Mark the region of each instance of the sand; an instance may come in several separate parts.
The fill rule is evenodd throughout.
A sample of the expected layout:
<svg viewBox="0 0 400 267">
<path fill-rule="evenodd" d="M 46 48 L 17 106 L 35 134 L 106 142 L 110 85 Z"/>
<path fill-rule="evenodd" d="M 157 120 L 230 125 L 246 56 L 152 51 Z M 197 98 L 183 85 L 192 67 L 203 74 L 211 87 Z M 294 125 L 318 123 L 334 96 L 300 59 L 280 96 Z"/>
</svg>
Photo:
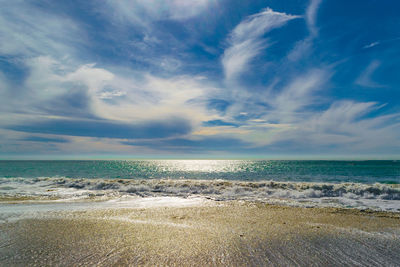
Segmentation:
<svg viewBox="0 0 400 267">
<path fill-rule="evenodd" d="M 4 211 L 0 227 L 0 266 L 121 266 L 311 266 L 337 266 L 350 265 L 373 266 L 396 266 L 400 261 L 400 214 L 396 213 L 352 210 L 328 208 L 310 208 L 288 207 L 241 201 L 225 201 L 221 202 L 198 199 L 159 198 L 100 203 L 99 202 L 65 203 L 54 204 L 50 202 L 38 204 L 27 202 L 0 204 L 0 211 Z"/>
</svg>

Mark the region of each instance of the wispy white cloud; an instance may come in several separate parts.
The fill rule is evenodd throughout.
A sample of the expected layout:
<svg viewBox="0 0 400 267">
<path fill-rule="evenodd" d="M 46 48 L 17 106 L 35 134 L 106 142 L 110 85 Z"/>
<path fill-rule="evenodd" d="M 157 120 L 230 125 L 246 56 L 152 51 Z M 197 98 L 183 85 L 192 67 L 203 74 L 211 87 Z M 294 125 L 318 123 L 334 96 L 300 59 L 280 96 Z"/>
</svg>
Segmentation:
<svg viewBox="0 0 400 267">
<path fill-rule="evenodd" d="M 329 70 L 315 68 L 309 70 L 302 74 L 293 76 L 282 83 L 282 81 L 273 83 L 265 90 L 259 91 L 242 90 L 239 97 L 235 97 L 230 107 L 221 119 L 237 123 L 240 127 L 228 132 L 226 128 L 236 128 L 232 126 L 219 129 L 213 128 L 211 132 L 206 128 L 202 131 L 217 135 L 221 135 L 253 142 L 254 147 L 268 145 L 281 140 L 282 133 L 293 132 L 303 123 L 311 119 L 318 111 L 322 106 L 327 104 L 323 98 L 317 96 L 322 94 L 324 90 L 328 88 L 329 83 L 329 79 L 332 74 Z M 243 135 L 241 132 L 247 132 Z"/>
<path fill-rule="evenodd" d="M 231 33 L 228 41 L 230 46 L 225 51 L 222 58 L 222 63 L 224 70 L 225 76 L 227 80 L 233 79 L 244 71 L 248 65 L 250 61 L 258 55 L 262 49 L 266 48 L 267 44 L 263 38 L 266 33 L 273 29 L 283 25 L 288 21 L 299 17 L 298 16 L 286 14 L 287 13 L 276 12 L 268 8 L 258 13 L 248 17 L 235 27 Z"/>
<path fill-rule="evenodd" d="M 96 8 L 103 18 L 108 22 L 104 30 L 106 38 L 116 43 L 118 47 L 118 53 L 130 61 L 135 62 L 137 67 L 152 71 L 163 72 L 167 75 L 174 73 L 182 73 L 185 66 L 194 64 L 194 61 L 188 61 L 194 55 L 187 52 L 194 44 L 199 45 L 201 37 L 199 33 L 206 28 L 200 24 L 194 23 L 195 20 L 218 6 L 218 1 L 214 0 L 195 0 L 191 1 L 177 0 L 168 0 L 164 1 L 152 0 L 125 0 L 117 1 L 107 0 L 98 4 Z M 171 23 L 166 29 L 165 23 Z M 168 27 L 177 31 L 169 31 Z M 181 36 L 185 36 L 183 41 Z"/>
<path fill-rule="evenodd" d="M 374 81 L 373 81 L 372 77 L 375 71 L 380 67 L 381 63 L 381 62 L 377 60 L 373 60 L 366 68 L 356 80 L 355 83 L 358 85 L 366 87 L 384 87 L 384 85 L 378 83 Z"/>
<path fill-rule="evenodd" d="M 380 44 L 382 42 L 379 41 L 375 41 L 377 42 L 373 42 L 369 44 L 364 46 L 363 49 L 366 49 L 374 47 Z"/>
<path fill-rule="evenodd" d="M 115 20 L 126 20 L 139 26 L 148 27 L 150 22 L 160 20 L 177 20 L 179 21 L 189 19 L 198 15 L 207 9 L 211 4 L 215 4 L 216 0 L 194 0 L 190 1 L 178 0 L 168 0 L 164 1 L 150 0 L 130 0 L 112 1 L 107 1 L 107 6 L 111 8 L 111 14 Z"/>
<path fill-rule="evenodd" d="M 293 122 L 301 120 L 301 119 L 311 106 L 316 104 L 316 93 L 326 88 L 326 83 L 330 75 L 326 71 L 318 69 L 314 69 L 301 76 L 295 77 L 287 86 L 282 89 L 275 95 L 270 95 L 267 97 L 267 101 L 274 109 L 273 113 L 278 117 L 274 118 L 281 123 Z"/>
<path fill-rule="evenodd" d="M 322 2 L 322 0 L 310 0 L 310 3 L 306 11 L 306 20 L 310 33 L 312 36 L 316 36 L 318 32 L 318 30 L 316 24 L 317 12 L 319 7 Z"/>
<path fill-rule="evenodd" d="M 266 48 L 267 45 L 263 41 L 259 40 L 249 40 L 233 45 L 226 50 L 225 51 L 222 60 L 222 62 L 224 69 L 225 76 L 228 81 L 234 79 L 237 75 L 241 73 L 248 68 L 249 62 L 259 54 L 262 49 Z"/>
<path fill-rule="evenodd" d="M 81 45 L 86 36 L 80 29 L 76 22 L 64 16 L 59 16 L 45 11 L 39 8 L 32 6 L 31 2 L 17 0 L 15 1 L 1 1 L 2 8 L 0 10 L 0 54 L 6 55 L 29 56 L 34 56 L 46 54 L 56 56 L 62 56 L 73 53 L 75 47 Z"/>
<path fill-rule="evenodd" d="M 288 56 L 287 56 L 290 61 L 297 61 L 304 57 L 304 56 L 308 54 L 312 46 L 312 38 L 308 37 L 304 39 L 299 41 L 295 44 L 293 48 L 288 54 Z"/>
<path fill-rule="evenodd" d="M 379 111 L 383 106 L 375 102 L 357 102 L 346 100 L 341 101 L 335 101 L 326 109 L 307 112 L 297 112 L 294 120 L 287 124 L 275 123 L 276 127 L 273 128 L 267 125 L 249 125 L 244 128 L 251 131 L 247 135 L 248 139 L 252 138 L 254 143 L 259 145 L 273 145 L 277 143 L 288 143 L 295 146 L 288 150 L 296 149 L 300 151 L 304 151 L 322 153 L 325 149 L 331 153 L 353 153 L 369 151 L 379 149 L 382 151 L 390 151 L 394 152 L 400 148 L 398 144 L 400 125 L 400 114 L 396 113 L 387 115 L 369 116 L 371 112 Z M 281 113 L 273 113 L 266 117 L 266 120 L 274 119 L 280 121 L 286 120 L 286 116 Z M 283 150 L 288 149 L 284 145 Z"/>
<path fill-rule="evenodd" d="M 316 96 L 327 87 L 327 82 L 331 74 L 328 70 L 318 69 L 312 69 L 301 75 L 295 76 L 282 87 L 278 84 L 274 84 L 266 91 L 252 95 L 251 98 L 246 100 L 250 103 L 240 105 L 241 111 L 250 110 L 247 108 L 255 105 L 251 103 L 265 103 L 263 112 L 256 115 L 256 119 L 252 118 L 245 124 L 244 128 L 251 132 L 246 136 L 259 146 L 272 144 L 283 139 L 288 139 L 287 134 L 292 132 L 296 132 L 300 125 L 312 118 L 321 103 L 321 99 Z"/>
<path fill-rule="evenodd" d="M 313 116 L 300 130 L 308 133 L 302 136 L 307 138 L 309 142 L 318 145 L 322 144 L 327 145 L 334 144 L 344 151 L 350 151 L 356 148 L 361 151 L 373 148 L 383 148 L 387 149 L 393 146 L 399 137 L 397 131 L 400 125 L 395 123 L 396 118 L 398 119 L 400 114 L 380 115 L 372 117 L 368 116 L 369 113 L 380 109 L 384 106 L 374 102 L 335 101 L 327 110 Z"/>
<path fill-rule="evenodd" d="M 323 0 L 311 0 L 306 10 L 305 18 L 309 34 L 306 38 L 302 40 L 297 42 L 292 50 L 288 55 L 288 59 L 292 61 L 296 61 L 306 56 L 309 52 L 312 47 L 313 41 L 317 37 L 318 33 L 318 28 L 316 24 L 317 20 L 317 14 L 318 10 Z"/>
<path fill-rule="evenodd" d="M 388 43 L 398 41 L 400 40 L 400 37 L 396 37 L 398 38 L 393 38 L 389 39 L 379 40 L 368 44 L 364 46 L 363 45 L 363 49 L 368 49 L 379 45 Z"/>
<path fill-rule="evenodd" d="M 321 152 L 324 148 L 331 152 L 341 153 L 370 151 L 376 149 L 395 151 L 392 145 L 399 139 L 400 119 L 400 114 L 394 113 L 387 115 L 369 115 L 373 112 L 378 112 L 385 106 L 375 102 L 359 102 L 347 100 L 340 100 L 334 101 L 323 96 L 325 90 L 329 88 L 329 80 L 333 73 L 332 69 L 311 69 L 305 73 L 295 76 L 283 86 L 279 83 L 273 84 L 267 91 L 249 94 L 247 98 L 239 99 L 228 112 L 226 120 L 231 120 L 240 113 L 251 115 L 248 120 L 242 121 L 237 133 L 233 131 L 225 133 L 226 129 L 220 129 L 222 133 L 214 132 L 216 134 L 233 137 L 252 142 L 254 148 L 262 146 L 269 147 L 279 143 L 283 144 L 288 143 L 294 145 L 290 150 Z M 252 113 L 252 106 L 265 102 L 264 112 Z M 284 144 L 282 150 L 288 149 Z M 245 135 L 238 132 L 244 131 Z M 256 108 L 260 111 L 261 107 Z"/>
</svg>

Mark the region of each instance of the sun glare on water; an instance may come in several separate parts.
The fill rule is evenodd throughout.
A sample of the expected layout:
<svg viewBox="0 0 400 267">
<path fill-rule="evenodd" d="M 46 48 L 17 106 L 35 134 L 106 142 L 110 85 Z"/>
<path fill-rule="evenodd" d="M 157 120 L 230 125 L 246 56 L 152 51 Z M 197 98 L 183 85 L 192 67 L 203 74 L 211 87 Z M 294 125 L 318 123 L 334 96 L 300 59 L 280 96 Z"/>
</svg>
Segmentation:
<svg viewBox="0 0 400 267">
<path fill-rule="evenodd" d="M 228 172 L 233 170 L 237 168 L 237 161 L 229 160 L 164 160 L 157 162 L 159 167 L 175 171 L 200 172 Z"/>
</svg>

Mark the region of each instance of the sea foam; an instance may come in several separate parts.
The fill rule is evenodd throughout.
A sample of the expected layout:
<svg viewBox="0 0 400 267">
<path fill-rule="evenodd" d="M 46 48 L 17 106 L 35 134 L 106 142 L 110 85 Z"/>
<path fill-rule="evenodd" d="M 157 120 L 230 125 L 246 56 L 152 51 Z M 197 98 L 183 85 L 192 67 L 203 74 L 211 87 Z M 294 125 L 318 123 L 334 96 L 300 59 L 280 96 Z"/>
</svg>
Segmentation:
<svg viewBox="0 0 400 267">
<path fill-rule="evenodd" d="M 22 197 L 40 199 L 56 199 L 60 201 L 81 200 L 89 198 L 103 198 L 107 199 L 125 196 L 154 197 L 166 196 L 181 197 L 202 197 L 218 201 L 241 200 L 279 204 L 312 207 L 316 206 L 353 208 L 400 212 L 400 184 L 394 184 L 328 183 L 286 182 L 264 181 L 251 182 L 243 181 L 213 180 L 150 179 L 143 180 L 123 179 L 82 179 L 60 178 L 47 178 L 0 178 L 0 196 L 6 199 Z"/>
</svg>

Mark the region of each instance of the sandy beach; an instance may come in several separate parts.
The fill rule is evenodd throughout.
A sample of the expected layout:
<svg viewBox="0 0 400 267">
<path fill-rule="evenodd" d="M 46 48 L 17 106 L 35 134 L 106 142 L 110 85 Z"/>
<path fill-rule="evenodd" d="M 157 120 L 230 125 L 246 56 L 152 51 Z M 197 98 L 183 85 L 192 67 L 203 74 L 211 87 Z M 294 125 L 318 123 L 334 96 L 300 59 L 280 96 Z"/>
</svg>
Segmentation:
<svg viewBox="0 0 400 267">
<path fill-rule="evenodd" d="M 0 226 L 0 265 L 5 266 L 120 266 L 236 266 L 337 266 L 342 265 L 383 266 L 396 266 L 400 260 L 400 213 L 366 211 L 351 209 L 288 207 L 245 201 L 215 201 L 197 198 L 158 197 L 160 198 L 139 198 L 101 202 L 51 202 L 3 201 L 0 205 L 2 216 Z"/>
</svg>

